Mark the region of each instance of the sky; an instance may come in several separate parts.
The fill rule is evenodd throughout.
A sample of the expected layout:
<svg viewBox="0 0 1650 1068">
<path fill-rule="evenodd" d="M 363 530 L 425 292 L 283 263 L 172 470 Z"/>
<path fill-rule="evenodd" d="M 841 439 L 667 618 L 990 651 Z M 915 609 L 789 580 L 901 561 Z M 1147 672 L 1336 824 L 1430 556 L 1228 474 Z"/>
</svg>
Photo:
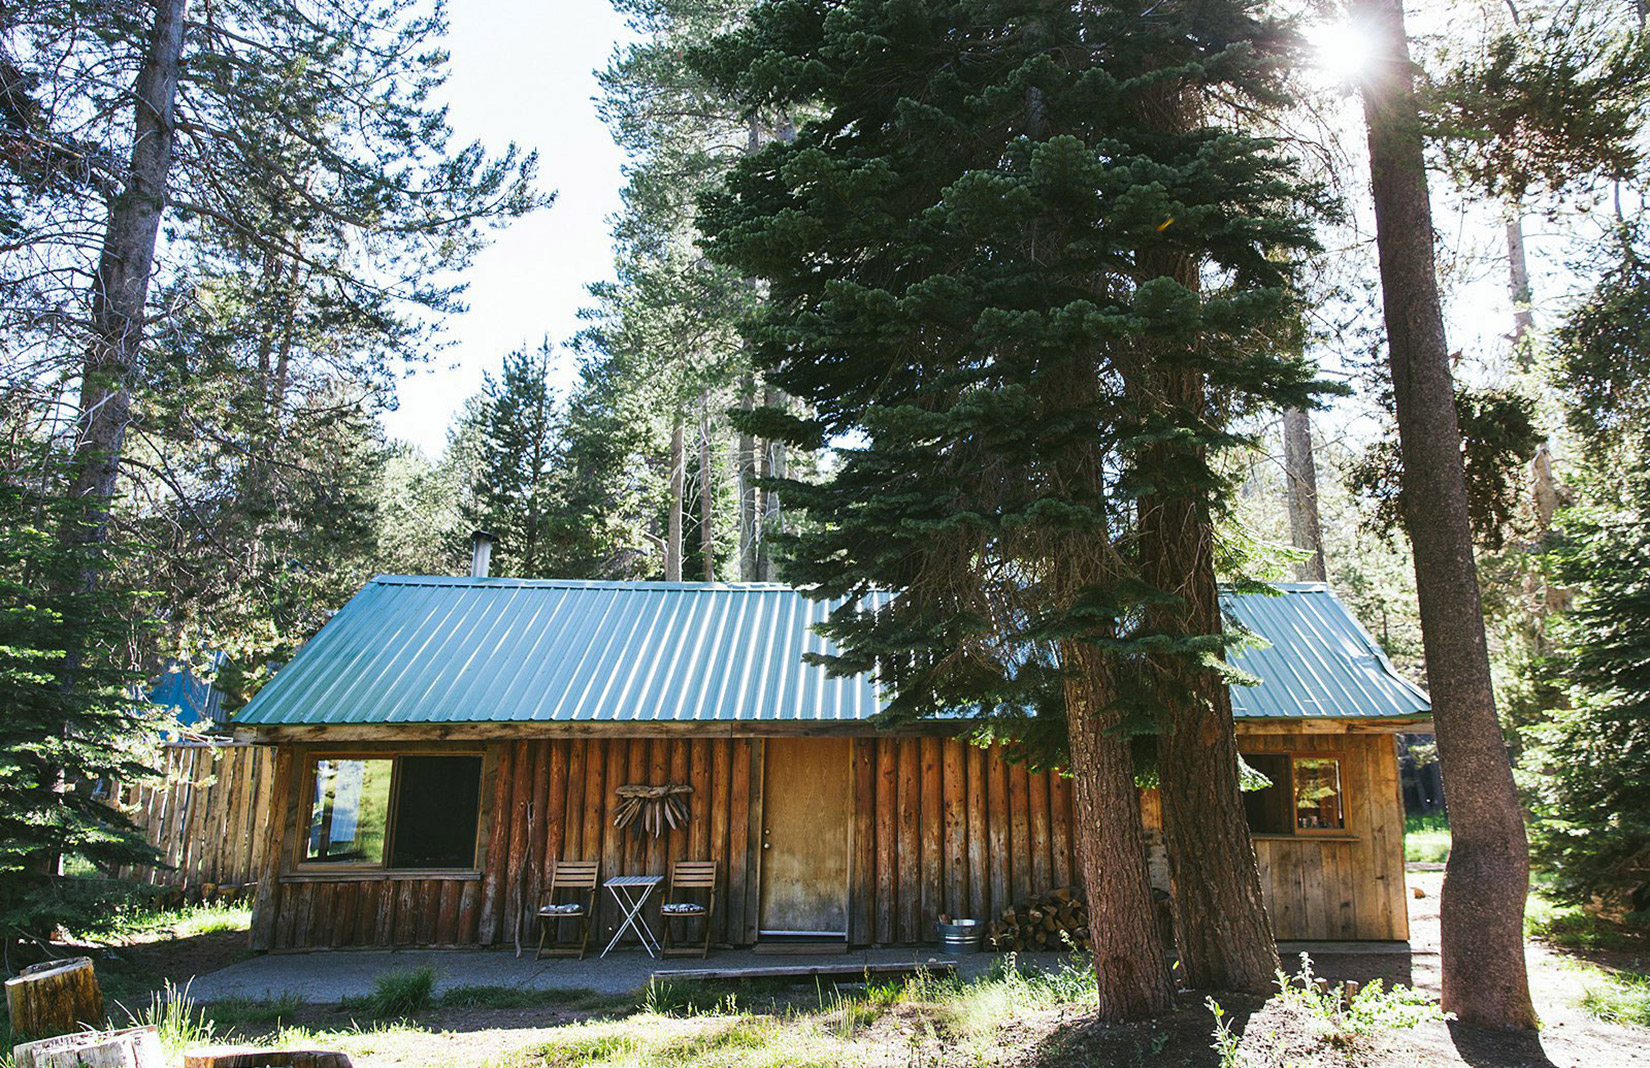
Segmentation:
<svg viewBox="0 0 1650 1068">
<path fill-rule="evenodd" d="M 544 339 L 563 342 L 578 329 L 577 311 L 586 301 L 585 285 L 611 275 L 612 252 L 605 219 L 619 207 L 622 156 L 595 112 L 595 70 L 605 66 L 616 42 L 630 36 L 607 0 L 462 0 L 451 5 L 450 74 L 446 92 L 457 142 L 480 140 L 496 151 L 511 141 L 539 151 L 541 188 L 557 191 L 555 204 L 496 233 L 494 243 L 478 255 L 468 275 L 467 312 L 446 322 L 449 345 L 436 359 L 399 385 L 399 408 L 383 417 L 389 437 L 410 441 L 432 456 L 440 454 L 451 418 L 481 385 L 483 371 L 497 371 L 506 352 Z M 572 363 L 563 362 L 560 386 L 572 381 Z"/>
</svg>

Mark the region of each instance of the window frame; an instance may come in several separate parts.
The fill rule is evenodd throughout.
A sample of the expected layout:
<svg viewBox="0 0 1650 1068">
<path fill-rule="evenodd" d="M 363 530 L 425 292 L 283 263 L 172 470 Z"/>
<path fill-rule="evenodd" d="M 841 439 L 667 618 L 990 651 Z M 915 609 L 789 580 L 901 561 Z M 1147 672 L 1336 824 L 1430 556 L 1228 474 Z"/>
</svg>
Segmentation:
<svg viewBox="0 0 1650 1068">
<path fill-rule="evenodd" d="M 484 788 L 488 780 L 489 756 L 485 750 L 474 748 L 446 748 L 431 750 L 385 750 L 353 748 L 349 749 L 317 749 L 304 752 L 300 757 L 303 781 L 299 798 L 292 870 L 296 874 L 307 876 L 342 875 L 380 875 L 394 877 L 422 874 L 478 873 L 485 848 L 489 799 Z M 388 861 L 394 854 L 397 825 L 396 817 L 402 780 L 401 763 L 402 757 L 461 757 L 479 760 L 476 826 L 470 866 L 394 868 Z M 317 762 L 326 760 L 388 760 L 391 764 L 391 780 L 382 858 L 376 862 L 337 862 L 308 858 L 308 824 L 312 816 L 315 800 Z"/>
<path fill-rule="evenodd" d="M 1331 840 L 1355 838 L 1350 799 L 1351 789 L 1347 772 L 1349 765 L 1346 753 L 1341 750 L 1299 750 L 1295 749 L 1243 751 L 1240 743 L 1240 756 L 1282 756 L 1288 759 L 1289 777 L 1286 785 L 1291 828 L 1285 832 L 1262 832 L 1250 831 L 1250 838 L 1272 840 L 1307 839 Z M 1300 759 L 1323 759 L 1336 761 L 1340 788 L 1340 805 L 1343 826 L 1338 828 L 1303 828 L 1298 826 L 1298 810 L 1296 806 L 1296 761 Z"/>
</svg>

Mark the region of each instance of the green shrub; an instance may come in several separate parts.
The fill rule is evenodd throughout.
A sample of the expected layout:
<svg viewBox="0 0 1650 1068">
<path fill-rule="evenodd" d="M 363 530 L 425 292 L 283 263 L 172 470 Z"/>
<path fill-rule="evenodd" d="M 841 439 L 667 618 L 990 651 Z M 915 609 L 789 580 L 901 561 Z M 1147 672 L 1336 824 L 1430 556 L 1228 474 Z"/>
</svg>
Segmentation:
<svg viewBox="0 0 1650 1068">
<path fill-rule="evenodd" d="M 426 1010 L 431 1007 L 436 976 L 433 967 L 385 973 L 375 979 L 373 992 L 366 1000 L 367 1008 L 377 1017 L 402 1017 Z"/>
</svg>

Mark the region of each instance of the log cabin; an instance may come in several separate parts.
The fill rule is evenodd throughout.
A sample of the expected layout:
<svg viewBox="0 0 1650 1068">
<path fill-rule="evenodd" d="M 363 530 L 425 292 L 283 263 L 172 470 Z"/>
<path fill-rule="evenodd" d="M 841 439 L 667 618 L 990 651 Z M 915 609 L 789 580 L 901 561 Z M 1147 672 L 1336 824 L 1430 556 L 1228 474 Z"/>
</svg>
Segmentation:
<svg viewBox="0 0 1650 1068">
<path fill-rule="evenodd" d="M 878 693 L 865 678 L 831 676 L 803 656 L 829 647 L 813 628 L 830 609 L 783 585 L 378 576 L 364 587 L 233 720 L 241 736 L 276 747 L 272 813 L 260 857 L 251 941 L 257 951 L 354 946 L 531 944 L 535 904 L 557 861 L 598 860 L 602 877 L 665 873 L 676 859 L 714 860 L 720 886 L 711 939 L 722 946 L 837 948 L 930 942 L 937 917 L 993 919 L 1009 905 L 1079 881 L 1069 781 L 1007 762 L 1001 748 L 970 745 L 943 723 L 930 730 L 878 731 Z M 1227 616 L 1263 639 L 1233 657 L 1259 683 L 1232 692 L 1243 756 L 1273 784 L 1244 795 L 1269 908 L 1280 940 L 1402 940 L 1408 938 L 1395 733 L 1429 730 L 1428 696 L 1399 673 L 1326 585 L 1284 584 L 1274 594 L 1226 594 Z M 685 786 L 686 817 L 657 828 L 615 827 L 616 789 L 625 786 Z M 1154 881 L 1169 889 L 1154 794 L 1145 792 L 1143 812 Z M 596 935 L 602 939 L 621 919 L 603 893 Z"/>
</svg>

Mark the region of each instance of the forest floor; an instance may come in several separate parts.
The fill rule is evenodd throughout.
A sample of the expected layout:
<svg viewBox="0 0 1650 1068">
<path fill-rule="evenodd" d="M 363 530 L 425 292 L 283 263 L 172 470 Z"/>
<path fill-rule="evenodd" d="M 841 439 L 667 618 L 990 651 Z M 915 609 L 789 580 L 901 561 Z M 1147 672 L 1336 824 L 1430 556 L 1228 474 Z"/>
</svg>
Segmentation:
<svg viewBox="0 0 1650 1068">
<path fill-rule="evenodd" d="M 629 995 L 500 987 L 437 987 L 429 970 L 384 975 L 373 994 L 334 1004 L 306 1004 L 295 995 L 194 1006 L 186 996 L 152 1002 L 143 989 L 187 982 L 244 957 L 244 933 L 230 916 L 192 927 L 181 919 L 169 937 L 164 923 L 99 960 L 99 977 L 129 1015 L 158 1023 L 170 1049 L 210 1041 L 343 1050 L 362 1068 L 603 1068 L 756 1066 L 1102 1068 L 1156 1065 L 1192 1068 L 1338 1068 L 1581 1068 L 1650 1065 L 1650 947 L 1538 906 L 1528 963 L 1543 1030 L 1527 1037 L 1480 1032 L 1438 1019 L 1437 903 L 1442 873 L 1412 870 L 1408 879 L 1424 896 L 1411 899 L 1412 953 L 1320 953 L 1309 966 L 1325 978 L 1410 986 L 1414 994 L 1365 996 L 1353 1012 L 1312 997 L 1299 982 L 1270 999 L 1222 998 L 1220 1008 L 1230 1039 L 1217 1049 L 1216 1018 L 1202 996 L 1187 994 L 1174 1013 L 1148 1024 L 1109 1028 L 1092 1022 L 1092 986 L 1081 964 L 1050 970 L 1003 968 L 968 982 L 927 977 L 871 985 L 663 983 Z"/>
</svg>

